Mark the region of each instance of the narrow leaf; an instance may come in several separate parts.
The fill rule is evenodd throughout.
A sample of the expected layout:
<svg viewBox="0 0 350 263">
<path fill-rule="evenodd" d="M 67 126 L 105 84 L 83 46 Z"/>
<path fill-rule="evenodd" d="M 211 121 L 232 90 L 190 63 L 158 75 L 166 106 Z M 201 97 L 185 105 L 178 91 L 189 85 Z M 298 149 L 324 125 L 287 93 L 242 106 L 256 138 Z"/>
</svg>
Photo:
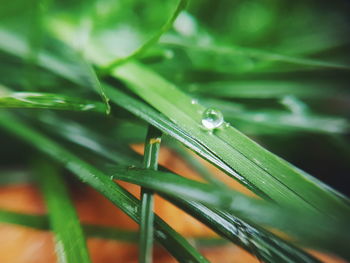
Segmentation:
<svg viewBox="0 0 350 263">
<path fill-rule="evenodd" d="M 1 94 L 0 97 L 0 108 L 33 108 L 50 109 L 61 110 L 84 111 L 92 111 L 102 113 L 106 113 L 106 108 L 105 104 L 98 102 L 90 101 L 58 94 L 49 93 L 27 92 L 13 92 L 15 93 Z"/>
<path fill-rule="evenodd" d="M 49 221 L 54 233 L 55 245 L 55 249 L 58 260 L 61 263 L 74 263 L 78 262 L 87 263 L 91 262 L 89 256 L 83 232 L 80 225 L 79 220 L 73 205 L 69 198 L 69 194 L 64 181 L 58 173 L 57 169 L 53 167 L 54 166 L 45 162 L 38 164 L 37 173 L 38 181 L 42 191 L 44 199 L 48 209 L 49 217 Z"/>
<path fill-rule="evenodd" d="M 153 192 L 146 188 L 141 187 L 141 206 L 140 235 L 140 239 L 139 243 L 140 247 L 139 262 L 144 263 L 152 263 L 153 245 L 153 234 L 154 214 L 153 210 L 154 206 L 154 199 Z M 161 135 L 160 131 L 153 127 L 149 126 L 145 142 L 144 153 L 144 158 L 143 167 L 150 170 L 157 170 L 158 166 L 158 157 L 160 146 L 161 139 Z"/>
</svg>

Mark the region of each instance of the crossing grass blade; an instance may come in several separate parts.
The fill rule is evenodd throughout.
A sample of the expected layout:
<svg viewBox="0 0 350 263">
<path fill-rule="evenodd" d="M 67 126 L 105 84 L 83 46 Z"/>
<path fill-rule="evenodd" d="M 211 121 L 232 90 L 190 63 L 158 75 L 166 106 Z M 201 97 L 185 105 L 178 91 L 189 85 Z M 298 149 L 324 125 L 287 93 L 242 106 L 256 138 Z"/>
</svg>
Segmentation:
<svg viewBox="0 0 350 263">
<path fill-rule="evenodd" d="M 152 263 L 153 247 L 153 235 L 154 231 L 153 227 L 154 221 L 154 198 L 153 191 L 143 187 L 141 189 L 141 208 L 140 231 L 140 239 L 139 243 L 140 249 L 139 262 L 144 263 Z M 161 138 L 161 132 L 155 128 L 151 126 L 149 126 L 145 142 L 143 167 L 150 170 L 158 170 L 158 158 L 160 146 Z"/>
<path fill-rule="evenodd" d="M 103 226 L 90 224 L 81 224 L 83 231 L 88 238 L 96 238 L 108 240 L 113 240 L 121 242 L 136 244 L 139 236 L 137 231 L 130 230 L 126 230 L 122 228 L 110 227 Z M 49 231 L 50 229 L 48 218 L 46 215 L 36 215 L 24 213 L 21 213 L 5 210 L 0 209 L 0 222 L 6 224 L 29 228 L 38 230 Z M 206 247 L 222 245 L 229 243 L 225 240 L 220 238 L 212 237 L 199 237 L 192 240 L 197 244 L 197 246 L 202 247 Z"/>
<path fill-rule="evenodd" d="M 224 126 L 215 130 L 212 134 L 207 131 L 201 126 L 202 114 L 206 108 L 201 105 L 192 103 L 192 99 L 183 93 L 173 85 L 152 71 L 137 63 L 129 63 L 119 67 L 113 71 L 113 75 L 124 81 L 130 89 L 169 118 L 178 126 L 186 132 L 196 138 L 198 142 L 204 145 L 218 156 L 224 162 L 237 171 L 240 176 L 236 179 L 240 180 L 242 177 L 268 196 L 275 201 L 283 205 L 321 211 L 327 215 L 331 214 L 344 215 L 350 215 L 350 208 L 340 200 L 331 192 L 319 185 L 314 181 L 309 180 L 283 160 L 265 149 L 247 137 L 231 126 Z"/>
<path fill-rule="evenodd" d="M 54 231 L 55 249 L 58 261 L 59 263 L 73 263 L 78 262 L 87 263 L 91 262 L 87 248 L 86 241 L 77 215 L 73 205 L 69 197 L 68 191 L 63 180 L 58 173 L 57 169 L 48 163 L 42 162 L 37 165 L 36 171 L 40 187 L 46 204 L 48 209 L 49 223 Z"/>
<path fill-rule="evenodd" d="M 142 169 L 132 168 L 114 167 L 108 174 L 118 179 L 143 186 L 176 199 L 177 198 L 198 202 L 212 208 L 216 208 L 228 213 L 232 213 L 249 222 L 259 225 L 277 228 L 293 237 L 306 243 L 319 243 L 324 244 L 330 239 L 339 241 L 345 244 L 350 241 L 348 237 L 344 232 L 348 227 L 345 219 L 329 219 L 326 217 L 320 219 L 320 213 L 311 214 L 306 211 L 293 210 L 280 207 L 275 204 L 251 198 L 232 190 L 228 192 L 214 186 L 187 179 L 171 173 L 149 171 Z M 302 217 L 289 220 L 296 214 L 302 214 Z M 315 220 L 319 222 L 318 226 L 314 225 Z"/>
<path fill-rule="evenodd" d="M 0 223 L 6 223 L 26 227 L 39 230 L 43 230 L 47 231 L 51 229 L 48 216 L 44 215 L 37 215 L 21 213 L 5 210 L 0 209 Z M 82 229 L 85 235 L 90 238 L 98 238 L 114 240 L 128 242 L 136 243 L 138 238 L 138 232 L 112 227 L 108 227 L 96 225 L 88 224 L 81 224 Z"/>
<path fill-rule="evenodd" d="M 102 68 L 102 74 L 106 74 L 108 73 L 114 68 L 123 63 L 125 63 L 131 60 L 136 59 L 142 55 L 146 51 L 156 43 L 163 34 L 169 30 L 180 13 L 182 11 L 183 11 L 188 3 L 188 0 L 179 0 L 178 4 L 174 12 L 164 25 L 149 39 L 131 54 L 125 58 L 117 59 L 113 61 L 106 66 Z"/>
<path fill-rule="evenodd" d="M 90 185 L 111 201 L 114 204 L 131 217 L 135 222 L 140 222 L 140 202 L 128 192 L 123 189 L 108 177 L 94 167 L 79 158 L 56 143 L 40 133 L 20 122 L 13 116 L 6 112 L 1 112 L 0 121 L 0 125 L 7 130 L 29 143 L 62 164 L 82 181 Z M 208 262 L 200 253 L 189 244 L 186 240 L 163 221 L 159 217 L 155 217 L 155 236 L 160 243 L 176 258 L 180 261 Z"/>
</svg>

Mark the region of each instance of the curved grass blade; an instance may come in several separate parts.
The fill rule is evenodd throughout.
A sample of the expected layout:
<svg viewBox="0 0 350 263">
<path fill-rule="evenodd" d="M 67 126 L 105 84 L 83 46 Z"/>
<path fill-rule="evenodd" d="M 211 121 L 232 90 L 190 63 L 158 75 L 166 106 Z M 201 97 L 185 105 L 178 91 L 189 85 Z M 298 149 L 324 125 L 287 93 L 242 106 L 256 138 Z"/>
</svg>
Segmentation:
<svg viewBox="0 0 350 263">
<path fill-rule="evenodd" d="M 153 245 L 153 232 L 154 214 L 153 210 L 154 206 L 154 200 L 153 191 L 143 187 L 141 187 L 141 203 L 140 236 L 139 245 L 140 247 L 139 262 L 144 263 L 152 263 Z M 144 153 L 144 157 L 143 168 L 151 170 L 158 170 L 158 158 L 160 146 L 161 138 L 161 132 L 157 129 L 152 126 L 149 126 L 145 142 Z"/>
<path fill-rule="evenodd" d="M 87 87 L 89 87 L 99 93 L 105 103 L 105 110 L 108 115 L 110 112 L 110 108 L 109 101 L 102 86 L 101 85 L 95 72 L 91 65 L 86 61 L 76 52 L 69 49 L 61 43 L 52 41 L 56 45 L 58 46 L 57 53 L 54 54 L 46 50 L 41 50 L 37 55 L 36 63 L 43 68 L 48 68 L 56 74 L 77 84 Z M 20 35 L 0 27 L 0 49 L 7 53 L 20 58 L 24 58 L 26 55 L 26 51 L 28 48 L 26 41 Z"/>
<path fill-rule="evenodd" d="M 108 65 L 102 68 L 101 72 L 104 75 L 108 73 L 116 67 L 131 60 L 135 59 L 141 56 L 147 50 L 155 44 L 157 43 L 157 42 L 163 34 L 169 30 L 180 13 L 180 12 L 184 10 L 188 3 L 188 0 L 179 0 L 178 4 L 174 12 L 165 24 L 149 39 L 142 45 L 128 56 L 124 58 L 119 58 L 114 61 L 113 61 Z"/>
<path fill-rule="evenodd" d="M 39 164 L 37 170 L 38 182 L 44 197 L 45 202 L 47 206 L 49 215 L 49 221 L 54 233 L 55 245 L 58 262 L 63 263 L 74 263 L 78 262 L 87 263 L 91 262 L 87 248 L 85 238 L 79 222 L 79 220 L 73 205 L 69 198 L 69 194 L 64 181 L 58 173 L 57 169 L 52 165 L 44 162 Z"/>
<path fill-rule="evenodd" d="M 260 146 L 231 126 L 223 127 L 215 130 L 213 134 L 209 133 L 205 129 L 201 124 L 202 114 L 206 108 L 199 104 L 192 104 L 192 100 L 173 85 L 155 73 L 139 64 L 133 63 L 128 63 L 117 68 L 113 71 L 113 75 L 119 78 L 127 84 L 130 89 L 172 120 L 178 126 L 186 132 L 196 138 L 197 141 L 204 145 L 218 156 L 226 163 L 237 171 L 241 176 L 238 180 L 243 177 L 262 192 L 277 202 L 283 205 L 321 211 L 328 215 L 350 215 L 350 207 L 331 192 L 315 182 L 309 180 L 283 160 Z"/>
<path fill-rule="evenodd" d="M 7 112 L 1 112 L 0 119 L 0 124 L 2 127 L 16 135 L 64 165 L 71 172 L 84 182 L 90 185 L 106 197 L 114 204 L 131 217 L 135 222 L 140 222 L 139 212 L 140 208 L 140 202 L 128 192 L 118 185 L 103 173 L 66 150 L 56 143 L 40 133 L 16 120 L 16 118 Z M 204 257 L 189 244 L 186 240 L 163 221 L 159 217 L 155 217 L 155 236 L 160 243 L 176 258 L 180 261 L 208 262 Z"/>
<path fill-rule="evenodd" d="M 29 92 L 14 92 L 12 93 L 0 94 L 0 108 L 33 108 L 48 109 L 61 110 L 84 111 L 90 111 L 102 113 L 106 113 L 106 105 L 102 103 L 98 102 L 90 101 L 58 94 L 49 93 Z"/>
</svg>

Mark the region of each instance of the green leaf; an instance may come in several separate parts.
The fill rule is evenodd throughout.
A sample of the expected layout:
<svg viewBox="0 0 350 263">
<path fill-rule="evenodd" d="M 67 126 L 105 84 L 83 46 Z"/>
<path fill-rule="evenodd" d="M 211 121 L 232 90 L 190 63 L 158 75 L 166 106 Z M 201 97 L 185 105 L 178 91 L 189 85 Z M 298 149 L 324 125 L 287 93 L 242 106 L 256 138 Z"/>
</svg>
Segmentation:
<svg viewBox="0 0 350 263">
<path fill-rule="evenodd" d="M 90 185 L 110 200 L 114 204 L 131 217 L 136 222 L 140 221 L 139 213 L 140 207 L 140 202 L 108 177 L 94 167 L 83 161 L 70 152 L 66 150 L 56 143 L 40 133 L 16 120 L 16 118 L 8 113 L 2 112 L 0 118 L 0 125 L 4 128 L 36 147 L 41 151 L 47 154 L 62 164 L 84 182 Z M 181 236 L 158 217 L 155 217 L 155 236 L 162 245 L 176 258 L 180 261 L 207 262 L 207 260 L 201 255 Z"/>
<path fill-rule="evenodd" d="M 174 198 L 167 195 L 161 194 L 161 196 L 165 198 L 183 210 L 191 215 L 221 236 L 224 237 L 238 245 L 255 255 L 261 260 L 265 262 L 297 262 L 299 263 L 316 262 L 320 261 L 296 247 L 286 242 L 272 234 L 256 226 L 247 223 L 236 217 L 213 208 L 211 209 L 200 203 L 183 199 Z"/>
<path fill-rule="evenodd" d="M 108 227 L 96 225 L 88 224 L 81 224 L 82 229 L 86 236 L 89 237 L 108 239 L 121 241 L 125 242 L 129 242 L 136 243 L 138 237 L 138 233 L 134 231 L 126 230 L 113 227 Z M 0 222 L 5 223 L 13 224 L 17 225 L 31 228 L 39 230 L 50 230 L 49 218 L 45 215 L 38 215 L 19 213 L 0 209 Z"/>
<path fill-rule="evenodd" d="M 295 65 L 299 69 L 303 67 L 307 68 L 316 69 L 328 68 L 329 69 L 350 70 L 350 66 L 347 64 L 323 61 L 315 59 L 292 56 L 272 52 L 263 50 L 235 45 L 225 45 L 213 43 L 207 44 L 194 43 L 189 43 L 180 38 L 170 38 L 161 41 L 161 43 L 170 47 L 180 47 L 189 54 L 194 64 L 193 67 L 199 69 L 213 70 L 212 63 L 216 61 L 217 64 L 214 70 L 221 72 L 233 72 L 232 68 L 236 71 L 268 71 L 272 68 L 277 71 L 280 68 L 276 67 L 271 67 L 270 62 L 280 62 L 286 64 Z M 265 62 L 255 65 L 252 59 L 258 59 Z M 241 65 L 236 65 L 236 59 L 239 59 L 245 64 Z M 222 63 L 218 63 L 217 61 L 222 61 Z"/>
<path fill-rule="evenodd" d="M 347 244 L 350 241 L 347 235 L 343 235 L 347 219 L 342 218 L 332 219 L 326 217 L 319 219 L 321 215 L 318 213 L 311 214 L 307 211 L 301 211 L 280 207 L 275 204 L 264 201 L 251 198 L 232 190 L 229 192 L 215 186 L 210 185 L 187 179 L 171 173 L 150 171 L 142 169 L 132 168 L 115 167 L 108 172 L 117 179 L 140 185 L 175 198 L 198 202 L 206 205 L 211 208 L 215 208 L 232 213 L 243 219 L 255 224 L 279 229 L 295 238 L 309 244 L 324 243 L 332 236 L 332 240 L 337 240 L 341 243 Z M 303 216 L 291 220 L 296 213 Z M 314 221 L 318 221 L 318 226 L 314 225 Z"/>
<path fill-rule="evenodd" d="M 295 81 L 257 80 L 248 80 L 244 81 L 216 81 L 201 83 L 192 83 L 185 88 L 189 92 L 209 97 L 230 98 L 266 99 L 273 98 L 282 98 L 283 96 L 292 95 L 302 98 L 324 98 L 328 96 L 334 96 L 334 94 L 341 94 L 341 91 L 335 87 L 330 83 L 328 84 L 311 81 L 308 82 L 304 81 Z"/>
<path fill-rule="evenodd" d="M 139 243 L 140 247 L 139 262 L 144 263 L 152 263 L 153 247 L 153 234 L 154 214 L 153 210 L 154 206 L 154 199 L 153 192 L 146 188 L 141 187 L 141 200 L 140 239 Z M 155 128 L 151 126 L 149 126 L 145 142 L 143 167 L 150 170 L 158 170 L 158 158 L 160 146 L 161 138 L 161 132 Z"/>
<path fill-rule="evenodd" d="M 136 244 L 138 239 L 138 232 L 131 230 L 126 230 L 121 228 L 111 227 L 89 224 L 81 224 L 82 228 L 86 236 L 90 238 L 98 238 L 110 240 L 114 240 L 124 242 L 132 243 Z M 10 211 L 0 209 L 0 222 L 10 224 L 31 228 L 39 230 L 50 230 L 48 218 L 46 215 L 37 215 L 21 213 Z M 199 237 L 192 240 L 200 247 L 216 246 L 224 244 L 227 244 L 227 241 L 220 238 L 206 237 Z"/>
<path fill-rule="evenodd" d="M 184 10 L 187 4 L 188 4 L 188 0 L 179 0 L 178 4 L 174 12 L 164 25 L 149 39 L 137 49 L 128 56 L 124 58 L 114 60 L 106 66 L 102 68 L 102 74 L 104 74 L 108 73 L 112 70 L 117 66 L 139 57 L 148 50 L 148 49 L 156 44 L 160 37 L 171 28 L 174 22 L 182 10 Z"/>
<path fill-rule="evenodd" d="M 84 235 L 80 225 L 79 220 L 73 205 L 69 198 L 69 194 L 64 181 L 58 173 L 57 169 L 52 166 L 51 164 L 42 162 L 38 166 L 37 170 L 38 182 L 42 191 L 44 199 L 48 209 L 49 217 L 49 221 L 54 233 L 55 245 L 55 249 L 58 260 L 61 263 L 73 263 L 78 262 L 87 263 L 91 262 L 89 256 Z"/>
<path fill-rule="evenodd" d="M 78 98 L 71 97 L 59 94 L 46 93 L 30 92 L 14 92 L 10 93 L 0 94 L 0 108 L 33 108 L 62 110 L 83 111 L 90 111 L 102 113 L 106 113 L 106 107 L 103 103 L 85 100 Z"/>
<path fill-rule="evenodd" d="M 38 51 L 37 57 L 35 62 L 43 68 L 49 68 L 58 75 L 73 82 L 92 89 L 99 93 L 105 102 L 105 108 L 107 115 L 110 111 L 110 107 L 108 102 L 108 98 L 105 94 L 105 92 L 99 81 L 95 72 L 91 65 L 86 61 L 76 52 L 66 47 L 61 43 L 56 40 L 53 46 L 57 45 L 58 54 L 44 50 Z M 28 47 L 26 42 L 21 35 L 12 32 L 5 28 L 0 27 L 0 37 L 3 41 L 0 42 L 0 49 L 17 57 L 25 58 Z"/>
<path fill-rule="evenodd" d="M 173 121 L 178 126 L 186 132 L 196 138 L 198 142 L 206 147 L 217 156 L 225 163 L 236 170 L 240 174 L 236 178 L 241 182 L 242 177 L 279 204 L 294 207 L 310 209 L 315 209 L 323 212 L 327 215 L 332 214 L 339 215 L 350 214 L 350 208 L 346 205 L 331 192 L 324 188 L 314 180 L 310 180 L 293 167 L 283 160 L 268 151 L 232 127 L 224 125 L 220 128 L 215 130 L 214 133 L 210 133 L 201 125 L 202 115 L 205 109 L 201 104 L 193 104 L 191 98 L 187 96 L 170 83 L 155 73 L 141 65 L 136 63 L 129 63 L 116 68 L 112 74 L 125 82 L 131 90 L 137 94 Z"/>
</svg>

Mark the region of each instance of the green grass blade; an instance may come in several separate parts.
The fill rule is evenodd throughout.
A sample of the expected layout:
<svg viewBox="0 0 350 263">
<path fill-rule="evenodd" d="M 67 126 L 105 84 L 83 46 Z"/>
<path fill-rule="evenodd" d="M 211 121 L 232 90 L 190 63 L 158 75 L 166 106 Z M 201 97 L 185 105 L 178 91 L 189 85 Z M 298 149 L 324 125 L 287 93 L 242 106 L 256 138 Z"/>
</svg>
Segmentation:
<svg viewBox="0 0 350 263">
<path fill-rule="evenodd" d="M 171 28 L 174 22 L 180 13 L 180 12 L 184 10 L 188 3 L 188 0 L 179 0 L 178 4 L 174 12 L 165 24 L 149 39 L 142 45 L 128 56 L 124 58 L 118 59 L 114 61 L 113 61 L 108 65 L 102 68 L 102 74 L 106 74 L 110 72 L 114 68 L 121 64 L 137 58 L 141 56 L 146 51 L 155 44 L 157 43 L 161 36 Z"/>
<path fill-rule="evenodd" d="M 288 243 L 263 229 L 247 223 L 238 218 L 231 215 L 228 215 L 214 208 L 211 209 L 197 202 L 183 199 L 179 199 L 173 198 L 167 195 L 161 194 L 161 196 L 165 198 L 209 227 L 218 234 L 236 244 L 255 255 L 261 260 L 265 262 L 279 263 L 280 262 L 289 262 L 302 263 L 321 262 L 312 256 L 300 249 Z"/>
<path fill-rule="evenodd" d="M 136 244 L 138 240 L 139 235 L 137 231 L 130 230 L 126 230 L 121 228 L 111 227 L 89 224 L 81 224 L 82 228 L 86 236 L 90 238 L 99 238 L 109 240 L 113 240 L 130 243 Z M 0 222 L 3 223 L 25 227 L 40 230 L 50 230 L 48 218 L 46 215 L 35 215 L 31 214 L 21 213 L 10 211 L 0 209 Z M 201 237 L 193 239 L 199 247 L 217 246 L 220 245 L 227 244 L 227 241 L 220 238 L 204 237 Z"/>
<path fill-rule="evenodd" d="M 97 238 L 107 239 L 120 241 L 136 243 L 138 238 L 138 233 L 134 231 L 116 228 L 114 227 L 108 227 L 96 225 L 88 224 L 82 224 L 81 227 L 86 236 L 92 238 L 92 237 Z M 20 213 L 0 209 L 0 222 L 5 223 L 17 225 L 31 228 L 39 230 L 50 230 L 49 218 L 45 215 L 36 215 Z"/>
<path fill-rule="evenodd" d="M 333 214 L 349 214 L 350 208 L 341 201 L 331 192 L 305 177 L 283 160 L 269 152 L 232 127 L 222 127 L 215 130 L 213 134 L 210 133 L 201 125 L 202 115 L 205 109 L 201 104 L 193 104 L 191 99 L 179 90 L 173 85 L 153 72 L 138 64 L 134 63 L 129 63 L 121 66 L 113 72 L 114 76 L 118 77 L 124 81 L 130 89 L 164 114 L 185 131 L 193 136 L 210 150 L 216 153 L 223 161 L 236 170 L 239 174 L 265 194 L 280 204 L 295 207 L 310 209 L 316 209 L 325 212 L 326 215 Z"/>
<path fill-rule="evenodd" d="M 44 128 L 56 135 L 57 134 L 69 142 L 78 145 L 98 154 L 110 161 L 117 163 L 141 167 L 142 162 L 142 158 L 130 149 L 129 150 L 129 145 L 122 143 L 116 143 L 116 140 L 112 140 L 98 134 L 97 132 L 87 128 L 77 122 L 74 122 L 68 119 L 59 117 L 53 114 L 39 115 L 38 119 L 44 126 Z M 124 151 L 118 151 L 121 147 Z"/>
<path fill-rule="evenodd" d="M 203 83 L 193 83 L 184 89 L 193 93 L 203 95 L 203 96 L 225 98 L 263 99 L 276 98 L 282 98 L 287 95 L 293 95 L 302 98 L 323 98 L 334 95 L 337 91 L 341 92 L 340 90 L 335 88 L 333 84 L 325 85 L 324 83 L 314 82 L 289 81 L 263 80 L 250 80 L 244 81 L 215 81 Z"/>
<path fill-rule="evenodd" d="M 69 170 L 84 182 L 90 185 L 110 200 L 114 204 L 131 217 L 135 222 L 140 222 L 139 212 L 140 208 L 140 202 L 129 193 L 122 188 L 100 171 L 93 167 L 45 136 L 18 121 L 8 113 L 2 112 L 0 118 L 0 124 L 1 126 L 24 140 L 61 163 Z M 176 258 L 180 261 L 207 262 L 207 260 L 197 251 L 181 236 L 158 217 L 155 217 L 155 236 L 160 243 Z"/>
<path fill-rule="evenodd" d="M 264 193 L 248 181 L 236 173 L 237 172 L 219 158 L 204 145 L 196 140 L 193 136 L 186 132 L 177 125 L 148 105 L 106 84 L 105 89 L 112 102 L 123 108 L 156 127 L 163 132 L 173 137 L 180 142 L 197 153 L 201 156 L 227 173 L 235 177 L 238 177 L 241 183 L 242 183 L 247 187 L 255 192 L 259 193 L 264 197 Z"/>
<path fill-rule="evenodd" d="M 47 216 L 38 215 L 34 215 L 21 213 L 0 209 L 0 222 L 24 226 L 27 227 L 40 230 L 46 230 L 50 229 L 50 226 L 49 221 Z"/>
<path fill-rule="evenodd" d="M 27 108 L 46 109 L 63 110 L 80 111 L 84 111 L 88 112 L 90 111 L 102 113 L 106 113 L 106 107 L 103 103 L 85 100 L 78 98 L 71 97 L 59 94 L 48 93 L 30 92 L 14 92 L 12 93 L 6 93 L 0 95 L 0 108 Z"/>
<path fill-rule="evenodd" d="M 51 164 L 45 163 L 38 164 L 37 172 L 38 180 L 49 214 L 49 221 L 54 233 L 55 245 L 55 249 L 58 260 L 61 263 L 74 263 L 78 262 L 87 263 L 91 262 L 89 256 L 84 235 L 80 225 L 79 220 L 73 205 L 69 198 L 69 194 L 64 181 L 60 176 L 55 168 Z"/>
<path fill-rule="evenodd" d="M 144 263 L 152 263 L 153 245 L 153 234 L 154 214 L 153 210 L 154 206 L 154 200 L 153 191 L 143 187 L 141 189 L 141 209 L 140 232 L 140 238 L 139 245 L 140 247 L 139 262 Z M 158 170 L 158 157 L 160 146 L 161 139 L 161 135 L 160 131 L 152 126 L 149 126 L 145 142 L 144 153 L 144 158 L 143 167 L 150 170 Z"/>
<path fill-rule="evenodd" d="M 207 54 L 213 54 L 217 56 L 227 56 L 233 58 L 236 56 L 240 56 L 250 58 L 254 58 L 262 60 L 266 62 L 280 62 L 293 65 L 302 66 L 315 69 L 320 68 L 326 68 L 344 70 L 350 70 L 350 66 L 346 64 L 336 63 L 307 58 L 292 56 L 256 49 L 238 46 L 228 46 L 215 44 L 211 45 L 197 45 L 189 44 L 181 40 L 173 40 L 163 40 L 162 43 L 167 46 L 181 47 L 189 52 L 190 51 L 201 52 L 203 57 Z M 208 69 L 211 68 L 209 65 L 205 65 Z"/>
<path fill-rule="evenodd" d="M 109 173 L 117 179 L 140 185 L 161 193 L 168 195 L 174 198 L 178 198 L 195 201 L 206 205 L 212 208 L 220 208 L 224 211 L 230 211 L 241 218 L 259 225 L 269 226 L 279 229 L 300 240 L 317 242 L 321 243 L 328 240 L 332 235 L 332 240 L 338 240 L 342 243 L 346 243 L 350 242 L 348 236 L 343 234 L 346 227 L 347 218 L 328 219 L 328 217 L 320 218 L 320 213 L 310 213 L 307 211 L 294 210 L 280 207 L 275 204 L 251 198 L 232 190 L 229 192 L 215 186 L 210 185 L 187 179 L 171 173 L 149 171 L 142 169 L 132 168 L 114 167 Z M 292 218 L 296 214 L 303 215 L 298 218 Z M 315 227 L 315 221 L 319 223 Z"/>
<path fill-rule="evenodd" d="M 199 99 L 199 101 L 205 105 L 219 109 L 225 116 L 225 120 L 239 127 L 249 124 L 256 128 L 259 132 L 259 127 L 274 130 L 293 132 L 298 131 L 329 134 L 343 134 L 348 132 L 350 126 L 347 120 L 341 117 L 331 116 L 316 114 L 308 110 L 304 110 L 300 107 L 294 109 L 288 106 L 288 110 L 283 110 L 271 108 L 264 108 L 257 110 L 253 110 L 249 109 L 242 104 L 233 103 L 228 101 L 215 99 Z M 292 97 L 284 97 L 288 99 Z"/>
<path fill-rule="evenodd" d="M 75 83 L 94 90 L 100 94 L 105 103 L 105 108 L 107 115 L 110 111 L 109 102 L 104 90 L 100 83 L 94 70 L 90 64 L 86 61 L 76 52 L 64 46 L 63 44 L 56 41 L 57 42 L 52 42 L 59 47 L 60 54 L 54 54 L 45 50 L 41 50 L 37 55 L 36 63 L 43 68 L 48 68 L 56 74 Z M 24 58 L 26 55 L 26 51 L 28 48 L 26 41 L 20 35 L 10 31 L 5 28 L 0 27 L 0 39 L 3 39 L 0 43 L 0 49 L 7 53 L 17 57 Z"/>
</svg>

